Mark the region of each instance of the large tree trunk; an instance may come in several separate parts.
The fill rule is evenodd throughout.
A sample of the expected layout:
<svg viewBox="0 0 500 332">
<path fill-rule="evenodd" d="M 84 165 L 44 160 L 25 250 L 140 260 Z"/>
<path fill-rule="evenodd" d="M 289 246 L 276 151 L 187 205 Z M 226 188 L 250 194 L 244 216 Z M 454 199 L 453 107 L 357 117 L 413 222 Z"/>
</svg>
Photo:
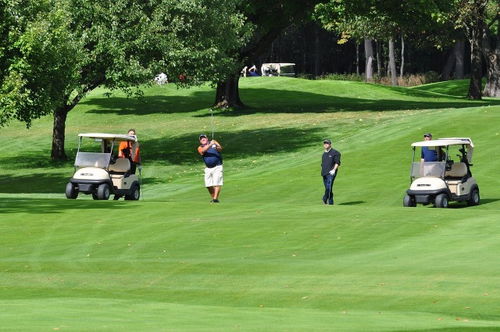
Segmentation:
<svg viewBox="0 0 500 332">
<path fill-rule="evenodd" d="M 54 113 L 53 130 L 52 141 L 51 160 L 62 161 L 67 160 L 67 157 L 65 153 L 65 123 L 69 110 L 67 105 L 56 110 Z"/>
<path fill-rule="evenodd" d="M 356 74 L 359 75 L 360 75 L 360 69 L 359 64 L 360 60 L 358 59 L 360 58 L 359 55 L 359 47 L 357 42 L 355 43 L 356 49 Z"/>
<path fill-rule="evenodd" d="M 92 84 L 86 86 L 81 93 L 76 95 L 73 99 L 65 98 L 66 102 L 65 105 L 60 107 L 55 110 L 54 115 L 53 127 L 52 144 L 51 156 L 52 160 L 61 160 L 59 161 L 67 160 L 67 157 L 65 153 L 65 128 L 67 116 L 70 111 L 75 107 L 86 94 L 87 92 L 91 91 L 100 85 L 104 78 L 99 79 L 101 80 L 97 80 Z"/>
<path fill-rule="evenodd" d="M 224 108 L 243 108 L 244 104 L 242 102 L 239 95 L 239 75 L 233 75 L 223 82 L 220 82 L 217 84 L 216 97 L 214 104 L 215 107 Z"/>
<path fill-rule="evenodd" d="M 453 79 L 464 79 L 464 58 L 465 42 L 462 40 L 458 40 L 455 44 L 448 57 L 442 73 L 442 77 L 444 80 L 448 80 L 452 78 L 452 71 L 454 70 Z"/>
<path fill-rule="evenodd" d="M 377 70 L 377 74 L 379 78 L 382 76 L 383 66 L 381 52 L 382 54 L 382 42 L 381 44 L 378 40 L 376 43 L 376 52 Z"/>
<path fill-rule="evenodd" d="M 455 69 L 455 73 L 453 76 L 454 79 L 464 79 L 464 62 L 465 42 L 462 40 L 457 40 L 451 51 L 449 56 L 443 69 L 443 73 L 442 74 L 443 80 L 448 80 L 452 78 L 451 72 Z"/>
<path fill-rule="evenodd" d="M 465 48 L 465 44 L 464 40 L 458 40 L 455 45 L 454 49 L 455 57 L 455 67 L 454 78 L 457 79 L 463 79 L 464 77 L 464 60 Z"/>
<path fill-rule="evenodd" d="M 374 54 L 373 50 L 372 39 L 365 39 L 364 41 L 365 55 L 365 73 L 366 81 L 368 82 L 372 82 L 373 80 L 373 64 Z"/>
<path fill-rule="evenodd" d="M 401 35 L 401 57 L 400 74 L 400 78 L 403 78 L 404 72 L 405 56 L 404 58 L 405 44 L 403 35 Z"/>
<path fill-rule="evenodd" d="M 320 75 L 321 67 L 320 69 L 321 63 L 321 48 L 320 50 L 321 45 L 319 28 L 315 25 L 314 32 L 315 37 L 314 44 L 314 74 L 316 78 Z"/>
<path fill-rule="evenodd" d="M 480 38 L 478 37 L 470 40 L 471 46 L 471 74 L 470 81 L 469 85 L 468 98 L 476 100 L 480 100 L 482 97 L 482 81 L 482 57 L 480 45 Z"/>
<path fill-rule="evenodd" d="M 451 79 L 451 74 L 456 62 L 455 47 L 451 50 L 451 51 L 448 57 L 442 72 L 441 76 L 443 80 L 447 80 Z"/>
<path fill-rule="evenodd" d="M 394 42 L 392 38 L 390 38 L 389 41 L 389 67 L 391 78 L 391 83 L 393 86 L 397 86 L 397 77 L 396 70 L 395 57 L 394 46 Z"/>
<path fill-rule="evenodd" d="M 485 87 L 483 92 L 484 96 L 493 97 L 500 97 L 500 23 L 497 29 L 497 33 L 495 37 L 490 36 L 489 30 L 484 32 L 488 32 L 483 39 L 483 51 L 484 51 L 487 73 L 487 78 Z M 492 40 L 496 43 L 496 47 L 494 49 L 491 44 Z"/>
<path fill-rule="evenodd" d="M 475 0 L 472 4 L 471 19 L 468 24 L 465 25 L 466 33 L 470 43 L 471 51 L 471 74 L 468 94 L 468 98 L 476 100 L 480 100 L 482 97 L 482 88 L 481 90 L 482 82 L 482 42 L 485 25 L 484 19 L 485 7 L 487 3 L 487 0 Z"/>
</svg>

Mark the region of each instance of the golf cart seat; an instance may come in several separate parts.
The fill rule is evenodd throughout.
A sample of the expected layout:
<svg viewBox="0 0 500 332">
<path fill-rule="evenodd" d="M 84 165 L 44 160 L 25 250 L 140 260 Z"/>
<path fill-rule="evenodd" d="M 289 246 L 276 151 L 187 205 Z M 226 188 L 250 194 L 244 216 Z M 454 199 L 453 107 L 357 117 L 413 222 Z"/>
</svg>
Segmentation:
<svg viewBox="0 0 500 332">
<path fill-rule="evenodd" d="M 451 182 L 461 182 L 464 177 L 467 176 L 467 167 L 465 163 L 461 162 L 457 163 L 453 163 L 451 166 L 451 169 L 445 172 L 445 177 L 448 183 L 451 184 Z"/>
<path fill-rule="evenodd" d="M 109 165 L 109 172 L 112 174 L 124 174 L 130 171 L 131 165 L 130 160 L 127 158 L 118 158 L 115 163 Z"/>
</svg>

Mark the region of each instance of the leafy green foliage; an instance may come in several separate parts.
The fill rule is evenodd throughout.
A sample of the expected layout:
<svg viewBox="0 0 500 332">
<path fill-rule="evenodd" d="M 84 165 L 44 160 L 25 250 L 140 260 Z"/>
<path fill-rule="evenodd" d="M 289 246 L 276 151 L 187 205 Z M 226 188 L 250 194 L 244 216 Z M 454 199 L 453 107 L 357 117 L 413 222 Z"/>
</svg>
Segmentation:
<svg viewBox="0 0 500 332">
<path fill-rule="evenodd" d="M 399 1 L 385 1 L 373 0 L 369 1 L 351 0 L 331 0 L 327 3 L 317 4 L 315 11 L 315 17 L 326 29 L 343 33 L 343 39 L 354 38 L 358 40 L 368 38 L 386 40 L 395 35 L 401 33 L 405 35 L 414 35 L 417 39 L 427 37 L 430 31 L 437 31 L 442 28 L 436 16 L 449 7 L 448 2 L 443 0 Z"/>
<path fill-rule="evenodd" d="M 144 1 L 109 0 L 94 2 L 83 0 L 50 0 L 42 1 L 28 0 L 23 2 L 11 1 L 4 3 L 1 14 L 6 20 L 1 26 L 0 34 L 8 47 L 0 49 L 1 78 L 0 111 L 0 125 L 4 125 L 11 117 L 23 121 L 29 126 L 32 119 L 45 115 L 62 108 L 69 110 L 89 91 L 102 84 L 114 89 L 118 88 L 130 91 L 130 87 L 144 83 L 161 71 L 166 72 L 175 81 L 180 74 L 186 77 L 180 84 L 187 85 L 197 84 L 207 80 L 217 80 L 232 70 L 234 53 L 248 37 L 248 26 L 244 26 L 243 17 L 236 10 L 234 1 L 195 0 L 177 1 L 158 0 Z"/>
</svg>

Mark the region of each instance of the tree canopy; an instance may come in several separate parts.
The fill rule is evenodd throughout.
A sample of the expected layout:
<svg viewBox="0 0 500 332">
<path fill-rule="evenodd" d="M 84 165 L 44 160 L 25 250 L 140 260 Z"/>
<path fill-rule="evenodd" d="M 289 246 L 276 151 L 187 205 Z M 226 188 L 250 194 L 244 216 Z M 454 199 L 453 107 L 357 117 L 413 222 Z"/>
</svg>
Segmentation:
<svg viewBox="0 0 500 332">
<path fill-rule="evenodd" d="M 235 53 L 246 41 L 249 31 L 233 0 L 186 0 L 180 1 L 158 0 L 106 0 L 93 2 L 85 0 L 2 0 L 0 33 L 7 46 L 0 53 L 1 76 L 0 81 L 0 126 L 15 118 L 29 124 L 34 119 L 54 112 L 54 133 L 52 151 L 52 159 L 64 159 L 64 126 L 67 114 L 88 92 L 100 85 L 132 92 L 132 88 L 151 80 L 158 72 L 167 72 L 174 82 L 183 85 L 190 85 L 209 80 L 218 80 L 235 70 Z"/>
</svg>

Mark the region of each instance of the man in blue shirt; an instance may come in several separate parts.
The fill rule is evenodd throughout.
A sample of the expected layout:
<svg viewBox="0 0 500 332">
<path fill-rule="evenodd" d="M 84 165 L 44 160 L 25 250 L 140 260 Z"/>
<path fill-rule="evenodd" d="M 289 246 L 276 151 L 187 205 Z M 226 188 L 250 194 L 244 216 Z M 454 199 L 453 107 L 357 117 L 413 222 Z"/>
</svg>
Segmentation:
<svg viewBox="0 0 500 332">
<path fill-rule="evenodd" d="M 424 146 L 421 150 L 421 161 L 424 162 L 433 162 L 438 161 L 438 155 L 437 151 L 435 147 L 428 147 Z M 428 141 L 432 140 L 432 135 L 431 133 L 427 133 L 425 134 L 424 135 L 424 141 Z"/>
<path fill-rule="evenodd" d="M 209 141 L 207 135 L 201 134 L 199 138 L 200 145 L 197 150 L 200 155 L 201 155 L 206 166 L 205 171 L 205 187 L 207 188 L 212 199 L 211 203 L 219 203 L 218 198 L 220 194 L 221 187 L 223 184 L 223 161 L 221 153 L 223 147 L 215 140 Z"/>
</svg>

